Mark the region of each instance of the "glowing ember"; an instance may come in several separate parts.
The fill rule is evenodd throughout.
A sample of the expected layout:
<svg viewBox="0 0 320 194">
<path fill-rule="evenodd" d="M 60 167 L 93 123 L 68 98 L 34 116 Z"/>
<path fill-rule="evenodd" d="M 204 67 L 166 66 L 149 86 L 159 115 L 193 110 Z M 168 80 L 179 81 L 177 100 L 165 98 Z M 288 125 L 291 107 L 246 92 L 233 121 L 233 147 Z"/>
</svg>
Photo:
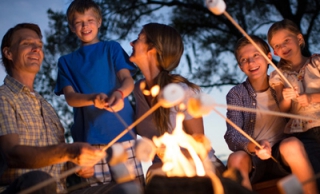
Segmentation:
<svg viewBox="0 0 320 194">
<path fill-rule="evenodd" d="M 152 96 L 153 97 L 157 96 L 159 94 L 160 88 L 158 85 L 156 85 L 152 87 L 150 91 Z"/>
</svg>

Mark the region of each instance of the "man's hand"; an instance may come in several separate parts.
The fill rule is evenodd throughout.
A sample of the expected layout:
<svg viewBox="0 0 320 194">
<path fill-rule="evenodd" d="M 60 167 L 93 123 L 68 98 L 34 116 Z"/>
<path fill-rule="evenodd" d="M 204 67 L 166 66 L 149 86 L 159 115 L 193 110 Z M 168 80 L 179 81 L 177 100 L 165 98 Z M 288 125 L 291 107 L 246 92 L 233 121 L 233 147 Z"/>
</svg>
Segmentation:
<svg viewBox="0 0 320 194">
<path fill-rule="evenodd" d="M 94 168 L 93 166 L 91 167 L 83 167 L 77 172 L 76 173 L 77 176 L 85 178 L 89 178 L 93 176 L 94 174 Z"/>
<path fill-rule="evenodd" d="M 70 144 L 68 151 L 69 151 L 69 161 L 70 161 L 80 166 L 87 167 L 91 167 L 95 165 L 97 163 L 103 158 L 107 156 L 106 155 L 105 151 L 102 150 L 94 147 L 87 143 L 83 143 L 77 142 L 76 143 Z"/>
</svg>

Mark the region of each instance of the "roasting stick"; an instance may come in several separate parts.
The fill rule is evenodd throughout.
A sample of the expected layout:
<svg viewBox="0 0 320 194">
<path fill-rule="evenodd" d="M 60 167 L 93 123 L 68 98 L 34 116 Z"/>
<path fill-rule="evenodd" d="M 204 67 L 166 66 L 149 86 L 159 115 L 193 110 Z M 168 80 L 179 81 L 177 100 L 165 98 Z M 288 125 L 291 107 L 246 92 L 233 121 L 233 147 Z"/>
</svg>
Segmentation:
<svg viewBox="0 0 320 194">
<path fill-rule="evenodd" d="M 101 149 L 105 151 L 106 150 L 122 137 L 124 135 L 128 132 L 138 124 L 144 119 L 154 112 L 157 109 L 162 105 L 162 102 L 160 101 L 157 103 L 152 107 L 145 113 L 139 118 L 129 126 L 125 129 L 109 143 Z"/>
<path fill-rule="evenodd" d="M 253 143 L 259 148 L 262 149 L 262 146 L 246 133 L 239 127 L 230 120 L 224 116 L 219 112 L 216 109 L 216 107 L 222 107 L 235 110 L 242 111 L 257 113 L 269 114 L 284 117 L 307 120 L 315 120 L 317 119 L 313 118 L 302 116 L 285 113 L 282 113 L 274 111 L 260 110 L 249 108 L 237 106 L 227 105 L 222 105 L 216 104 L 213 98 L 209 95 L 204 93 L 199 93 L 201 94 L 196 95 L 193 97 L 189 98 L 188 105 L 187 104 L 189 114 L 196 118 L 201 117 L 207 114 L 213 110 L 222 117 L 232 126 L 239 132 L 243 135 Z M 277 162 L 272 156 L 271 157 L 272 159 Z"/>
<path fill-rule="evenodd" d="M 181 102 L 184 98 L 184 91 L 180 85 L 171 83 L 173 84 L 169 84 L 164 88 L 163 92 L 160 97 L 158 102 L 146 112 L 139 118 L 129 126 L 109 143 L 104 148 L 103 146 L 102 150 L 106 150 L 111 146 L 124 135 L 138 124 L 143 120 L 150 115 L 157 109 L 162 106 L 168 108 L 176 105 Z M 122 123 L 126 126 L 128 125 L 123 121 L 121 117 L 120 118 Z"/>
<path fill-rule="evenodd" d="M 289 118 L 296 119 L 306 120 L 309 121 L 313 120 L 317 120 L 319 118 L 301 115 L 298 115 L 280 112 L 268 110 L 259 110 L 257 109 L 238 106 L 232 105 L 219 104 L 215 103 L 214 99 L 209 95 L 204 93 L 201 93 L 189 98 L 188 103 L 188 112 L 194 117 L 200 117 L 209 113 L 213 109 L 217 107 L 240 111 L 256 113 L 259 113 L 272 115 Z"/>
<path fill-rule="evenodd" d="M 273 115 L 278 116 L 295 119 L 307 120 L 308 121 L 313 120 L 317 120 L 317 118 L 308 116 L 300 115 L 291 114 L 287 113 L 272 111 L 265 110 L 261 110 L 244 107 L 236 106 L 232 105 L 216 104 L 213 106 L 225 108 L 233 110 L 237 110 L 246 112 L 259 113 Z"/>
<path fill-rule="evenodd" d="M 272 65 L 273 67 L 281 77 L 288 85 L 289 86 L 293 89 L 294 89 L 292 85 L 283 74 L 276 66 L 267 56 L 261 49 L 251 38 L 233 19 L 228 13 L 228 12 L 225 11 L 224 14 L 238 29 L 256 48 L 268 62 L 268 63 Z"/>
<path fill-rule="evenodd" d="M 46 180 L 24 190 L 18 193 L 21 194 L 26 194 L 31 193 L 38 190 L 39 189 L 48 185 L 55 182 L 59 181 L 59 180 L 68 176 L 74 173 L 82 168 L 81 166 L 77 166 L 75 167 L 70 169 L 62 173 L 61 174 Z"/>
<path fill-rule="evenodd" d="M 292 85 L 283 74 L 276 66 L 267 56 L 261 49 L 250 37 L 235 20 L 230 16 L 226 10 L 225 11 L 226 6 L 223 0 L 206 0 L 207 7 L 208 7 L 210 11 L 216 15 L 219 15 L 223 13 L 230 21 L 252 44 L 262 55 L 268 62 L 268 63 L 272 65 L 273 67 L 278 73 L 285 82 L 293 89 L 294 89 Z"/>
<path fill-rule="evenodd" d="M 123 118 L 122 119 L 121 115 L 119 115 L 111 106 L 109 107 L 114 114 L 117 118 L 123 125 L 126 129 L 125 130 L 129 128 L 128 124 L 127 124 Z M 133 138 L 135 139 L 136 135 L 130 130 L 129 131 L 130 133 Z"/>
<path fill-rule="evenodd" d="M 158 102 L 133 123 L 129 126 L 102 149 L 105 151 L 111 146 L 119 139 L 148 116 L 161 106 L 168 108 L 176 105 L 180 103 L 184 98 L 185 94 L 183 89 L 179 84 L 171 83 L 173 84 L 169 84 L 164 88 L 160 98 Z M 70 169 L 60 174 L 55 177 L 53 177 L 33 186 L 18 193 L 21 194 L 26 194 L 31 193 L 43 187 L 55 182 L 72 174 L 76 172 L 82 168 L 82 166 L 77 166 L 75 167 Z"/>
<path fill-rule="evenodd" d="M 263 149 L 263 147 L 255 140 L 250 136 L 234 123 L 229 119 L 223 115 L 217 110 L 214 107 L 213 111 L 217 113 L 217 114 L 223 118 L 233 127 L 240 133 L 253 143 L 260 149 Z M 271 155 L 270 154 L 270 158 L 276 162 L 276 163 L 280 163 Z"/>
</svg>

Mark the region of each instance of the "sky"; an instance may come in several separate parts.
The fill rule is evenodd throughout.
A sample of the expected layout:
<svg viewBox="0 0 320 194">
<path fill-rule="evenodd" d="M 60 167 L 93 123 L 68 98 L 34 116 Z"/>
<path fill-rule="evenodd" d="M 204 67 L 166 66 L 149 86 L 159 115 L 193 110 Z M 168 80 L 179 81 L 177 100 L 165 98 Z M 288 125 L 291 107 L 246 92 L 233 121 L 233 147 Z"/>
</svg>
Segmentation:
<svg viewBox="0 0 320 194">
<path fill-rule="evenodd" d="M 19 23 L 24 22 L 28 22 L 35 23 L 39 25 L 44 35 L 44 31 L 48 29 L 48 22 L 47 11 L 50 7 L 54 11 L 62 11 L 66 10 L 69 0 L 0 0 L 0 22 L 1 26 L 0 31 L 0 36 L 1 40 L 4 35 L 8 29 Z M 210 114 L 204 117 L 205 133 L 211 142 L 213 148 L 216 152 L 216 155 L 222 160 L 226 160 L 229 153 L 231 153 L 226 144 L 223 136 L 226 130 L 226 125 L 224 119 L 212 111 Z M 215 88 L 209 93 L 214 99 L 216 103 L 222 104 L 226 104 L 225 96 L 231 87 L 227 86 L 219 89 Z M 2 65 L 1 64 L 0 71 L 0 84 L 3 84 L 3 80 L 6 74 Z M 129 55 L 131 54 L 131 49 L 128 42 L 121 42 L 122 45 Z M 224 116 L 226 112 L 225 109 L 218 109 Z M 160 23 L 162 21 L 154 21 Z"/>
</svg>

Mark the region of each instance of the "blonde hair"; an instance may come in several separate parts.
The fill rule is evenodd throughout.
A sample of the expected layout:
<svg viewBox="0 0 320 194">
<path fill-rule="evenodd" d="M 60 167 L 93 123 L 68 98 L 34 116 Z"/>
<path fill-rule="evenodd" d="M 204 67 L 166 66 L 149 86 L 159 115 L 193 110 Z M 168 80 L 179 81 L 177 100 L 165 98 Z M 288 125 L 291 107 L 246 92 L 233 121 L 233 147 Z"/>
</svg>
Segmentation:
<svg viewBox="0 0 320 194">
<path fill-rule="evenodd" d="M 271 41 L 271 40 L 275 33 L 280 30 L 287 30 L 291 32 L 296 35 L 302 34 L 300 30 L 296 24 L 292 21 L 287 19 L 285 19 L 274 23 L 269 29 L 267 34 L 267 38 L 270 45 Z M 292 68 L 291 64 L 289 64 L 286 60 L 282 59 L 281 58 L 277 66 L 281 69 L 286 70 L 291 70 Z M 300 44 L 301 51 L 303 49 L 305 45 L 305 41 L 302 35 L 302 44 Z"/>
<path fill-rule="evenodd" d="M 102 19 L 102 15 L 101 11 L 99 7 L 94 1 L 90 0 L 74 0 L 69 6 L 67 10 L 67 18 L 69 26 L 73 26 L 73 22 L 74 16 L 75 13 L 79 13 L 83 14 L 86 11 L 90 9 L 91 9 L 97 14 L 98 18 L 98 19 Z"/>
<path fill-rule="evenodd" d="M 161 89 L 170 83 L 185 83 L 191 88 L 196 91 L 200 91 L 200 87 L 190 82 L 185 78 L 179 75 L 169 73 L 172 71 L 178 66 L 182 55 L 184 50 L 184 46 L 180 35 L 174 28 L 167 25 L 155 23 L 150 23 L 143 26 L 142 32 L 145 33 L 147 40 L 147 44 L 152 48 L 154 47 L 157 51 L 157 60 L 159 65 L 158 67 L 160 71 L 153 84 L 159 85 Z M 153 115 L 153 120 L 158 130 L 161 135 L 167 131 L 170 124 L 170 109 L 161 107 L 155 111 Z M 152 105 L 156 104 L 158 100 L 155 97 L 152 101 Z"/>
</svg>

